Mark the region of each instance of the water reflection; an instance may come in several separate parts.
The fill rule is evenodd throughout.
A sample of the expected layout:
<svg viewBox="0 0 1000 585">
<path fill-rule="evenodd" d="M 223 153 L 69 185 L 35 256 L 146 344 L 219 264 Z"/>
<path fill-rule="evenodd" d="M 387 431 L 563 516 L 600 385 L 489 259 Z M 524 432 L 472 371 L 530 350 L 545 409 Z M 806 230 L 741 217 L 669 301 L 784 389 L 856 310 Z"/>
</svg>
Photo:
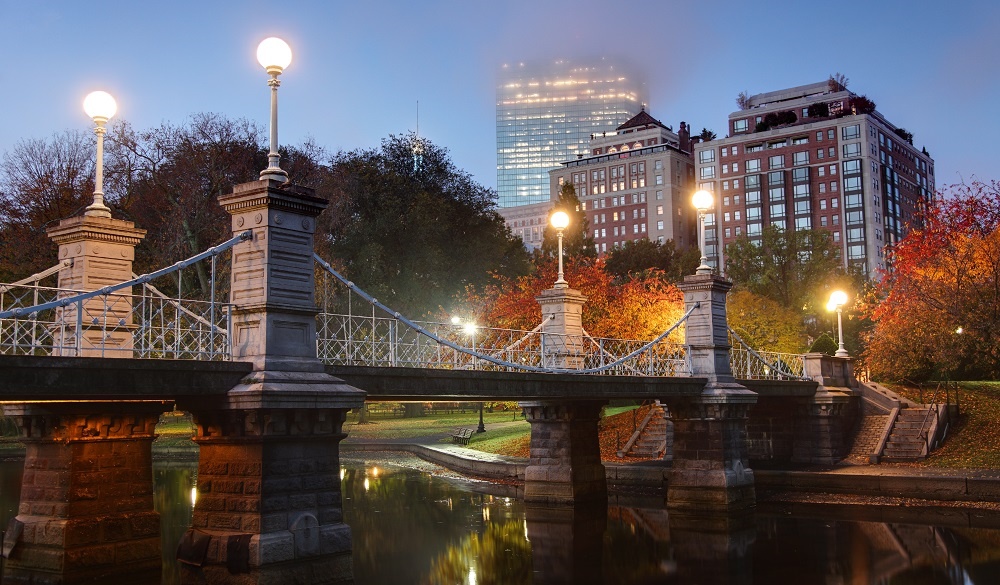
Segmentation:
<svg viewBox="0 0 1000 585">
<path fill-rule="evenodd" d="M 514 495 L 514 488 L 459 479 L 414 459 L 384 455 L 376 462 L 346 461 L 342 472 L 345 519 L 354 532 L 354 581 L 359 584 L 545 584 L 581 583 L 630 584 L 779 585 L 809 583 L 864 585 L 982 585 L 1000 583 L 1000 520 L 990 513 L 962 516 L 953 511 L 938 515 L 938 527 L 917 523 L 921 514 L 902 515 L 906 510 L 897 508 L 895 521 L 884 508 L 776 507 L 758 509 L 754 526 L 741 530 L 718 532 L 675 522 L 661 509 L 615 506 L 596 511 L 525 507 Z M 179 584 L 179 571 L 173 557 L 178 541 L 190 522 L 196 463 L 155 463 L 155 505 L 161 516 L 164 584 Z M 16 513 L 21 462 L 0 462 L 0 527 Z"/>
</svg>

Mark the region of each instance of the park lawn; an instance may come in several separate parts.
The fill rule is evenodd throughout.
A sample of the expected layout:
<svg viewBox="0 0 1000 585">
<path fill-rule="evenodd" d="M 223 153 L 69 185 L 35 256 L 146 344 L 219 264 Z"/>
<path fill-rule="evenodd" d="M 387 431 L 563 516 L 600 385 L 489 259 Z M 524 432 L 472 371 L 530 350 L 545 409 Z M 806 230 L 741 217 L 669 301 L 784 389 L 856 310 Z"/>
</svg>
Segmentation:
<svg viewBox="0 0 1000 585">
<path fill-rule="evenodd" d="M 352 421 L 345 423 L 344 429 L 349 439 L 354 438 L 369 440 L 404 439 L 450 434 L 457 427 L 477 427 L 479 418 L 478 410 L 464 413 L 432 413 L 421 417 L 405 418 L 376 418 L 365 424 L 357 424 L 355 415 Z M 521 420 L 520 411 L 499 411 L 491 413 L 484 411 L 484 423 L 488 424 Z"/>
<path fill-rule="evenodd" d="M 469 448 L 489 453 L 512 456 L 527 457 L 530 438 L 530 424 L 523 419 L 518 422 L 488 430 L 488 433 L 475 433 L 468 444 Z"/>
<path fill-rule="evenodd" d="M 961 414 L 958 422 L 952 424 L 948 431 L 948 436 L 941 447 L 933 452 L 921 465 L 944 468 L 995 469 L 1000 468 L 1000 427 L 997 423 L 1000 418 L 1000 382 L 959 382 L 962 389 L 960 400 Z"/>
</svg>

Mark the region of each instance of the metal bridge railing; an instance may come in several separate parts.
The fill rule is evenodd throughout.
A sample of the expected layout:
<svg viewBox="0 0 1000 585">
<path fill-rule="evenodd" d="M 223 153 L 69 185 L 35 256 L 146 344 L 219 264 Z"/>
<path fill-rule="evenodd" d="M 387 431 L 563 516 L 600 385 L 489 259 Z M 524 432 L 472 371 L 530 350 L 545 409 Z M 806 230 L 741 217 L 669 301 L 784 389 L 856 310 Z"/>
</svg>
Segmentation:
<svg viewBox="0 0 1000 585">
<path fill-rule="evenodd" d="M 220 245 L 171 266 L 123 283 L 88 292 L 38 286 L 39 279 L 0 286 L 0 355 L 52 355 L 57 356 L 231 360 L 230 324 L 231 305 L 218 299 L 229 294 L 218 286 L 218 257 L 237 243 L 248 238 L 251 233 L 245 232 Z M 210 265 L 202 270 L 207 274 L 209 285 L 203 299 L 184 298 L 184 291 L 192 289 L 190 272 L 185 281 L 185 268 L 197 268 L 200 261 Z M 164 289 L 176 291 L 176 295 L 164 293 L 153 284 L 154 280 Z"/>
<path fill-rule="evenodd" d="M 772 352 L 755 350 L 743 341 L 735 331 L 730 328 L 729 331 L 731 347 L 730 352 L 730 365 L 734 376 L 738 379 L 805 380 L 804 367 L 804 355 L 798 354 Z"/>
<path fill-rule="evenodd" d="M 543 333 L 541 324 L 532 331 L 480 327 L 469 329 L 462 325 L 411 320 L 379 302 L 338 273 L 319 256 L 314 256 L 324 278 L 318 301 L 323 308 L 317 320 L 317 354 L 326 364 L 488 370 L 655 376 L 689 375 L 686 347 L 670 341 L 670 337 L 690 315 L 691 309 L 672 327 L 652 341 L 597 339 L 585 334 L 573 336 Z M 328 303 L 343 307 L 342 312 L 330 311 Z"/>
</svg>

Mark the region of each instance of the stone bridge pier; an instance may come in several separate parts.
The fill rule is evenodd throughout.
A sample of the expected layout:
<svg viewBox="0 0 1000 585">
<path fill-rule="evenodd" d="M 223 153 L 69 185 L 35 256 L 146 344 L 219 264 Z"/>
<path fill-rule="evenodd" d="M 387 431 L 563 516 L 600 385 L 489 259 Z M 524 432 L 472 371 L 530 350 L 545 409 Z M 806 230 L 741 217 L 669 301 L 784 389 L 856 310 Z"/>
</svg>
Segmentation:
<svg viewBox="0 0 1000 585">
<path fill-rule="evenodd" d="M 62 584 L 92 582 L 100 578 L 125 579 L 137 583 L 159 583 L 162 564 L 159 515 L 154 511 L 151 451 L 155 423 L 166 408 L 162 402 L 86 402 L 69 402 L 6 404 L 3 412 L 17 421 L 26 450 L 18 514 L 6 528 L 7 546 L 14 545 L 4 569 L 2 583 Z"/>
<path fill-rule="evenodd" d="M 544 400 L 519 403 L 531 427 L 529 463 L 525 469 L 525 502 L 531 504 L 583 505 L 588 504 L 607 505 L 607 485 L 605 469 L 601 461 L 598 434 L 600 411 L 606 400 Z M 582 307 L 587 299 L 578 291 L 560 283 L 545 291 L 536 299 L 541 306 L 543 322 L 542 331 L 545 341 L 542 359 L 546 366 L 577 370 L 583 367 L 583 348 Z"/>
<path fill-rule="evenodd" d="M 255 369 L 223 398 L 182 401 L 178 405 L 194 415 L 200 452 L 197 498 L 191 527 L 185 535 L 177 554 L 184 567 L 182 581 L 192 583 L 348 583 L 352 578 L 350 529 L 343 521 L 340 485 L 339 448 L 346 411 L 363 405 L 365 393 L 326 373 L 316 354 L 313 243 L 315 220 L 326 204 L 309 190 L 272 180 L 265 179 L 236 186 L 233 193 L 219 200 L 232 217 L 233 234 L 252 229 L 253 238 L 233 247 L 232 280 L 234 360 L 252 362 Z"/>
<path fill-rule="evenodd" d="M 688 275 L 679 287 L 683 292 L 687 310 L 697 305 L 686 322 L 686 338 L 693 375 L 708 380 L 700 396 L 679 398 L 664 397 L 674 424 L 673 465 L 668 475 L 667 506 L 673 518 L 690 517 L 693 522 L 702 526 L 717 521 L 724 527 L 735 517 L 743 516 L 755 508 L 754 477 L 747 458 L 747 420 L 750 408 L 756 403 L 757 395 L 736 382 L 730 367 L 728 333 L 726 314 L 726 296 L 733 284 L 715 275 Z"/>
</svg>

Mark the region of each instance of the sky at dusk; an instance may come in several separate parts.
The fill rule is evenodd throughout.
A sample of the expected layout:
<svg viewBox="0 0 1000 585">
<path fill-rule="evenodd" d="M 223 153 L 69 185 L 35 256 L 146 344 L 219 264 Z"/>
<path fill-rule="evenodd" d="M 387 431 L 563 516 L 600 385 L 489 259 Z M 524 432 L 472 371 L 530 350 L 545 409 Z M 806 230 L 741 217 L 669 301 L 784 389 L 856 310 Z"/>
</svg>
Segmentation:
<svg viewBox="0 0 1000 585">
<path fill-rule="evenodd" d="M 838 71 L 850 78 L 849 89 L 872 98 L 888 120 L 913 132 L 915 147 L 925 146 L 935 160 L 937 186 L 973 179 L 1000 179 L 1000 115 L 997 111 L 1000 75 L 1000 3 L 980 0 L 950 2 L 912 1 L 818 2 L 675 0 L 614 2 L 530 0 L 312 1 L 101 2 L 0 0 L 7 52 L 0 152 L 7 152 L 21 139 L 46 138 L 65 130 L 92 127 L 81 106 L 85 94 L 99 88 L 117 97 L 120 116 L 141 130 L 167 122 L 182 124 L 194 113 L 211 112 L 253 120 L 266 130 L 269 97 L 265 73 L 255 60 L 256 45 L 267 36 L 281 36 L 293 47 L 293 62 L 280 78 L 280 143 L 297 145 L 310 138 L 330 151 L 376 146 L 383 137 L 415 130 L 419 99 L 420 134 L 449 149 L 456 164 L 485 186 L 496 187 L 495 115 L 496 77 L 500 64 L 521 61 L 625 57 L 645 71 L 650 113 L 670 126 L 686 120 L 696 132 L 705 126 L 722 136 L 738 92 L 759 93 L 823 80 Z"/>
</svg>

